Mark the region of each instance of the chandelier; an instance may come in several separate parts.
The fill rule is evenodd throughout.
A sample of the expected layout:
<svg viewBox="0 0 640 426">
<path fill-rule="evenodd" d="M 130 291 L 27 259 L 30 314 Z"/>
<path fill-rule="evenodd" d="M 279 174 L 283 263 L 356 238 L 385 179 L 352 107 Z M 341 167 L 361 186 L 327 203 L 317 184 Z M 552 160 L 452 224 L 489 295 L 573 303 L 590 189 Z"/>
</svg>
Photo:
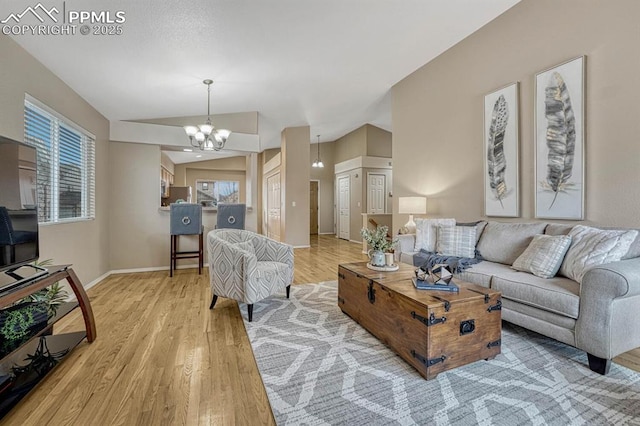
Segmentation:
<svg viewBox="0 0 640 426">
<path fill-rule="evenodd" d="M 320 143 L 319 141 L 320 135 L 317 135 L 318 140 L 317 141 L 317 159 L 313 162 L 312 167 L 317 168 L 322 168 L 325 166 L 324 165 L 320 158 Z"/>
<path fill-rule="evenodd" d="M 231 132 L 225 129 L 215 129 L 211 122 L 210 111 L 210 87 L 213 82 L 211 79 L 207 79 L 202 82 L 207 86 L 208 97 L 207 118 L 206 123 L 196 126 L 184 126 L 184 129 L 189 139 L 192 146 L 204 151 L 218 151 L 224 148 L 226 142 Z"/>
</svg>

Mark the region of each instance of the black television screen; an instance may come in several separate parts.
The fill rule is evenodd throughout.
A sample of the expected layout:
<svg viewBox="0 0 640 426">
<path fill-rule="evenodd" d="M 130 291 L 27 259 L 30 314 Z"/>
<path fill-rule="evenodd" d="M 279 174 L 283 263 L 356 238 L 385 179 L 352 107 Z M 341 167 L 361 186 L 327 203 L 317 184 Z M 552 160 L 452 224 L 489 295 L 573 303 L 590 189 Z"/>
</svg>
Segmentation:
<svg viewBox="0 0 640 426">
<path fill-rule="evenodd" d="M 31 262 L 37 259 L 39 254 L 37 200 L 38 194 L 36 184 L 37 172 L 36 149 L 22 143 L 0 136 L 0 271 Z M 0 278 L 0 287 L 2 283 Z"/>
</svg>

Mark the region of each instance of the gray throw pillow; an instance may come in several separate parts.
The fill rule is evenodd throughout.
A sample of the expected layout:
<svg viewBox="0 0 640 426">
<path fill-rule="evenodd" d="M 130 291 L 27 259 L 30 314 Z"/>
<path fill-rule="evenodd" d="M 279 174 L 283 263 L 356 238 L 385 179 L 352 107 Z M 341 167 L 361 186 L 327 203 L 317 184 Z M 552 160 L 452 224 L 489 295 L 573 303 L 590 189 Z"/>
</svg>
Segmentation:
<svg viewBox="0 0 640 426">
<path fill-rule="evenodd" d="M 547 279 L 552 278 L 556 275 L 571 244 L 571 237 L 564 235 L 555 236 L 547 235 L 535 235 L 532 241 L 522 254 L 513 263 L 512 268 L 517 270 L 531 273 L 536 276 Z"/>
<path fill-rule="evenodd" d="M 437 253 L 440 255 L 469 258 L 475 258 L 476 233 L 476 227 L 450 226 L 444 226 L 442 225 L 437 227 Z"/>
</svg>

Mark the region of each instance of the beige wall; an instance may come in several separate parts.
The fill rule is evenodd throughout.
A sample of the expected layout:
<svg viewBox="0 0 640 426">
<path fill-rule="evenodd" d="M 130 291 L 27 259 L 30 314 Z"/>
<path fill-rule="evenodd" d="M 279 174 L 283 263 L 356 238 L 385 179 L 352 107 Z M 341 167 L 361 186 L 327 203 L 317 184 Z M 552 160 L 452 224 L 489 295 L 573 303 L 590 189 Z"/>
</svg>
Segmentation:
<svg viewBox="0 0 640 426">
<path fill-rule="evenodd" d="M 366 125 L 367 156 L 385 157 L 389 158 L 392 157 L 392 134 L 385 130 L 369 124 Z"/>
<path fill-rule="evenodd" d="M 40 259 L 52 258 L 58 264 L 70 263 L 85 285 L 109 271 L 109 246 L 108 209 L 110 204 L 108 187 L 109 127 L 108 121 L 57 77 L 31 56 L 9 37 L 3 35 L 0 39 L 0 55 L 3 59 L 0 71 L 0 134 L 19 141 L 24 141 L 24 100 L 27 93 L 64 116 L 81 126 L 96 136 L 96 220 L 40 226 Z"/>
<path fill-rule="evenodd" d="M 483 95 L 510 82 L 520 81 L 520 157 L 521 217 L 530 221 L 534 214 L 534 180 L 533 99 L 535 73 L 579 55 L 586 55 L 586 222 L 614 226 L 640 226 L 640 169 L 639 164 L 640 104 L 637 97 L 640 92 L 640 58 L 638 54 L 640 2 L 633 0 L 586 2 L 578 0 L 525 0 L 442 55 L 404 79 L 393 88 L 393 149 L 394 169 L 394 197 L 417 194 L 428 196 L 428 216 L 451 216 L 463 221 L 477 219 L 483 216 Z M 394 214 L 394 229 L 407 221 L 406 215 Z M 395 200 L 394 212 L 399 209 Z"/>
<path fill-rule="evenodd" d="M 343 136 L 335 141 L 335 163 L 338 163 L 358 157 L 367 155 L 367 139 L 366 126 L 362 126 L 357 129 Z"/>
<path fill-rule="evenodd" d="M 158 179 L 160 168 L 160 149 L 158 145 L 110 142 L 110 172 L 109 189 L 113 202 L 109 223 L 112 249 L 110 253 L 111 269 L 115 270 L 164 267 L 168 268 L 170 244 L 169 229 L 169 210 L 159 210 L 160 198 L 158 187 Z M 214 211 L 203 211 L 203 222 L 205 235 L 215 227 L 217 216 Z M 197 245 L 197 237 L 193 236 L 180 237 L 180 250 L 196 249 Z M 247 229 L 255 231 L 255 209 L 247 213 Z M 197 264 L 197 259 L 179 260 L 179 264 Z M 177 172 L 182 165 L 176 165 Z M 187 180 L 187 172 L 185 168 L 184 175 Z"/>
<path fill-rule="evenodd" d="M 271 148 L 273 149 L 268 149 L 263 151 L 263 165 L 273 158 L 279 153 L 281 152 L 281 148 Z"/>
<path fill-rule="evenodd" d="M 320 156 L 325 168 L 310 168 L 310 176 L 311 180 L 319 180 L 319 234 L 331 234 L 335 233 L 334 223 L 335 219 L 334 202 L 334 172 L 335 142 L 320 143 Z M 318 151 L 317 144 L 312 144 L 310 148 L 310 165 L 314 162 L 318 155 Z"/>
<path fill-rule="evenodd" d="M 295 246 L 308 246 L 310 229 L 309 216 L 309 197 L 310 163 L 302 160 L 310 157 L 310 129 L 308 125 L 297 127 L 285 128 L 281 135 L 282 139 L 281 150 L 282 159 L 281 168 L 282 195 L 281 228 L 281 240 Z"/>
<path fill-rule="evenodd" d="M 190 169 L 203 169 L 227 171 L 246 171 L 246 156 L 238 156 L 236 157 L 231 157 L 227 158 L 187 163 L 176 164 L 175 167 L 174 186 L 184 186 L 188 185 L 187 178 L 187 171 Z"/>
</svg>

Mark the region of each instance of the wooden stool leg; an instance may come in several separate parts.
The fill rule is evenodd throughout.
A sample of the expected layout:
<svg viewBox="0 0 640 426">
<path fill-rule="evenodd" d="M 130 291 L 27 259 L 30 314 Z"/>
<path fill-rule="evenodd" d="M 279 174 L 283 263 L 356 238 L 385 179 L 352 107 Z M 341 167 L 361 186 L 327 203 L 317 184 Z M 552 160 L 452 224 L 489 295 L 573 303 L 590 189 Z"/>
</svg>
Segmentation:
<svg viewBox="0 0 640 426">
<path fill-rule="evenodd" d="M 175 236 L 171 234 L 170 239 L 171 237 L 170 250 L 170 277 L 173 277 L 174 260 L 175 252 Z"/>
<path fill-rule="evenodd" d="M 200 276 L 202 271 L 203 265 L 203 233 L 200 233 L 199 236 L 199 265 L 198 272 Z"/>
</svg>

